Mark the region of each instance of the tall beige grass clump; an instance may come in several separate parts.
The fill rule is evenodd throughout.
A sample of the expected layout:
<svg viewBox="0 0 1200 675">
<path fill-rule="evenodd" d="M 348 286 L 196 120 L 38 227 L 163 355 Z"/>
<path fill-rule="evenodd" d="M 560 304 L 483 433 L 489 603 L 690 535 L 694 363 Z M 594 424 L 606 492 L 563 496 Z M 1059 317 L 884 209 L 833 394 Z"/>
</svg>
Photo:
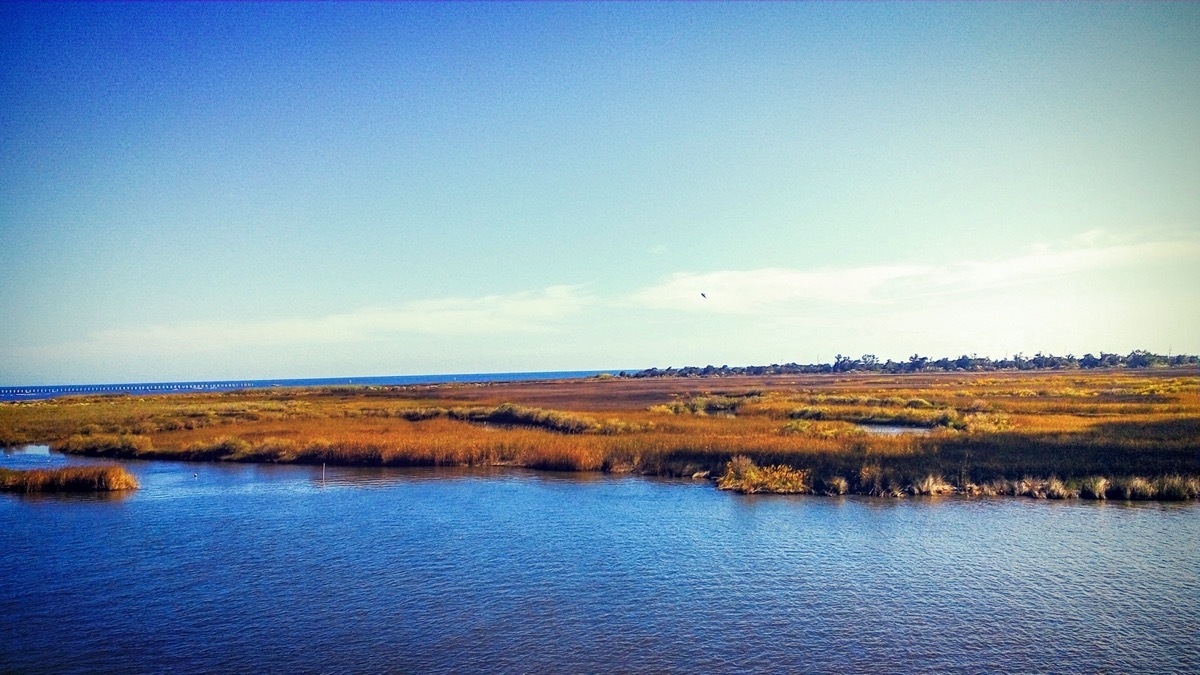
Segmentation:
<svg viewBox="0 0 1200 675">
<path fill-rule="evenodd" d="M 953 493 L 956 489 L 941 477 L 930 474 L 909 486 L 909 492 L 913 495 L 939 495 Z"/>
<path fill-rule="evenodd" d="M 1194 477 L 1188 478 L 1178 475 L 1160 476 L 1155 482 L 1155 490 L 1158 498 L 1162 500 L 1184 500 L 1195 499 L 1200 493 L 1200 480 Z"/>
<path fill-rule="evenodd" d="M 717 487 L 722 490 L 733 490 L 744 494 L 759 493 L 773 493 L 788 494 L 809 492 L 808 472 L 781 465 L 759 467 L 746 455 L 736 455 L 726 465 L 724 473 L 717 479 Z"/>
<path fill-rule="evenodd" d="M 1133 476 L 1119 479 L 1114 482 L 1114 488 L 1125 500 L 1149 500 L 1154 498 L 1157 492 L 1153 483 L 1143 477 Z"/>
<path fill-rule="evenodd" d="M 1100 476 L 1091 476 L 1082 480 L 1080 492 L 1081 496 L 1088 498 L 1099 500 L 1106 499 L 1110 483 L 1107 478 Z"/>
<path fill-rule="evenodd" d="M 1079 491 L 1070 488 L 1061 480 L 1053 476 L 1044 483 L 1044 491 L 1047 498 L 1054 499 L 1070 499 L 1079 497 Z"/>
</svg>

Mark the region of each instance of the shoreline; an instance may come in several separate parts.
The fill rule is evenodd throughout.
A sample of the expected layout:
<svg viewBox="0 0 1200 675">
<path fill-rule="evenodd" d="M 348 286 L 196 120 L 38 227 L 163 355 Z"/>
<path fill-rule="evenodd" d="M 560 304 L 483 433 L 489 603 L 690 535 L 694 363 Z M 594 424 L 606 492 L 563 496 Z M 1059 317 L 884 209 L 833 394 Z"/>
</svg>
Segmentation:
<svg viewBox="0 0 1200 675">
<path fill-rule="evenodd" d="M 920 497 L 1023 497 L 1050 500 L 1112 501 L 1117 502 L 1155 501 L 1162 502 L 1195 501 L 1200 497 L 1200 477 L 1167 476 L 1149 477 L 1112 477 L 1094 476 L 1079 480 L 1062 480 L 1055 477 L 1026 477 L 1014 480 L 999 479 L 983 484 L 969 483 L 964 486 L 947 483 L 943 478 L 931 476 L 898 489 L 870 490 L 851 490 L 847 485 L 825 482 L 821 485 L 777 485 L 766 479 L 759 483 L 752 482 L 722 486 L 721 480 L 732 473 L 746 472 L 748 466 L 733 471 L 728 464 L 720 475 L 707 471 L 695 472 L 692 476 L 638 471 L 576 471 L 512 464 L 470 465 L 354 464 L 335 464 L 307 461 L 255 461 L 243 459 L 190 459 L 166 453 L 150 458 L 144 455 L 118 456 L 107 454 L 63 453 L 97 459 L 132 459 L 142 461 L 179 461 L 203 464 L 279 464 L 294 466 L 314 466 L 318 464 L 347 468 L 426 468 L 452 470 L 479 468 L 483 470 L 504 470 L 508 468 L 537 472 L 590 474 L 604 476 L 641 476 L 649 478 L 674 478 L 682 480 L 705 480 L 719 489 L 745 495 L 796 495 L 833 497 L 848 496 L 895 498 Z M 86 491 L 78 488 L 46 489 L 33 490 L 14 488 L 0 482 L 0 490 L 33 492 Z M 58 471 L 63 470 L 4 470 L 0 469 L 0 474 Z M 135 479 L 132 488 L 95 488 L 90 490 L 121 490 L 137 488 Z M 765 468 L 781 468 L 752 466 L 748 471 L 761 471 Z M 729 464 L 737 464 L 738 458 L 733 458 Z M 112 468 L 111 464 L 94 468 Z"/>
</svg>

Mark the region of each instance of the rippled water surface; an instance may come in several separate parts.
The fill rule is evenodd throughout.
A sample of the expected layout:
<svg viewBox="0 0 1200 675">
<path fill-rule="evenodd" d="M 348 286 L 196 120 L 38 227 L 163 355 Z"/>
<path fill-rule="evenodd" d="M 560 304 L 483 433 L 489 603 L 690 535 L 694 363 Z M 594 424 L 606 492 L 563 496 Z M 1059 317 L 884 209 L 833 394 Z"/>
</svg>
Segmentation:
<svg viewBox="0 0 1200 675">
<path fill-rule="evenodd" d="M 120 498 L 0 496 L 0 671 L 523 671 L 1008 671 L 1200 672 L 1200 510 L 1195 504 L 1052 502 L 1015 499 L 876 500 L 863 498 L 747 497 L 716 491 L 709 483 L 509 471 L 364 470 L 306 467 L 132 462 L 143 489 Z M 69 460 L 43 452 L 5 454 L 0 467 L 53 466 Z"/>
</svg>

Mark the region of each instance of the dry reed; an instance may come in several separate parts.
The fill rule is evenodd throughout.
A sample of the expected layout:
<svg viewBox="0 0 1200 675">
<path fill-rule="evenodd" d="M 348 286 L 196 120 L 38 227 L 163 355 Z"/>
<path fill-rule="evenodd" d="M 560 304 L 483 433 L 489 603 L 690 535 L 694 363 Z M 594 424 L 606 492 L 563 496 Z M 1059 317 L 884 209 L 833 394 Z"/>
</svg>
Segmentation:
<svg viewBox="0 0 1200 675">
<path fill-rule="evenodd" d="M 113 465 L 105 466 L 66 467 L 55 469 L 12 470 L 0 469 L 0 489 L 28 493 L 59 492 L 112 491 L 136 489 L 139 485 L 135 477 L 122 467 Z"/>
</svg>

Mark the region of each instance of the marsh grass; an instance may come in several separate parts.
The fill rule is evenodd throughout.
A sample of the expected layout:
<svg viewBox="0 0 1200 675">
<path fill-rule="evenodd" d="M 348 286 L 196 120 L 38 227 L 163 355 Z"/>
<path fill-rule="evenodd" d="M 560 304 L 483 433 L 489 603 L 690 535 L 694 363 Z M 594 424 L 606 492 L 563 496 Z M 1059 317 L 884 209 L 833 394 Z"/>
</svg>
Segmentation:
<svg viewBox="0 0 1200 675">
<path fill-rule="evenodd" d="M 26 493 L 60 492 L 113 491 L 136 489 L 139 485 L 135 477 L 122 467 L 111 465 L 106 466 L 66 467 L 54 469 L 12 470 L 0 469 L 0 489 Z"/>
<path fill-rule="evenodd" d="M 957 488 L 947 482 L 940 476 L 929 474 L 915 482 L 909 488 L 909 493 L 915 495 L 925 495 L 934 496 L 955 493 Z"/>
<path fill-rule="evenodd" d="M 1081 491 L 1069 487 L 1061 480 L 1053 476 L 1046 480 L 1044 490 L 1046 498 L 1055 499 L 1066 499 L 1079 497 Z"/>
<path fill-rule="evenodd" d="M 625 379 L 480 385 L 456 384 L 377 388 L 325 388 L 143 397 L 59 399 L 34 403 L 0 404 L 0 437 L 46 443 L 65 452 L 96 456 L 255 462 L 330 463 L 369 466 L 520 466 L 560 470 L 630 472 L 671 476 L 726 475 L 733 457 L 745 457 L 761 476 L 773 467 L 802 475 L 805 491 L 835 494 L 945 494 L 948 486 L 965 495 L 1006 494 L 1047 498 L 1194 499 L 1200 471 L 1200 399 L 1194 374 L 1048 372 L 882 376 L 721 378 L 722 391 L 710 391 L 712 380 L 664 378 L 650 381 Z M 866 434 L 856 425 L 874 422 L 926 427 L 930 433 L 898 436 Z"/>
<path fill-rule="evenodd" d="M 849 493 L 849 481 L 845 478 L 841 476 L 831 476 L 821 481 L 821 486 L 820 493 L 831 496 L 843 495 Z"/>
<path fill-rule="evenodd" d="M 1200 478 L 1194 477 L 1186 477 L 1178 475 L 1170 475 L 1157 478 L 1155 482 L 1155 496 L 1161 500 L 1183 500 L 1196 499 L 1200 494 Z"/>
<path fill-rule="evenodd" d="M 524 406 L 511 403 L 505 403 L 493 408 L 453 409 L 448 414 L 455 419 L 504 425 L 527 426 L 546 429 L 566 434 L 594 433 L 603 430 L 603 425 L 591 417 L 555 410 Z"/>
<path fill-rule="evenodd" d="M 128 458 L 143 455 L 152 450 L 152 443 L 149 437 L 139 435 L 127 434 L 90 433 L 73 435 L 63 443 L 55 445 L 57 450 L 66 453 L 107 457 L 121 457 Z"/>
<path fill-rule="evenodd" d="M 784 494 L 809 492 L 808 472 L 783 465 L 758 467 L 750 458 L 743 455 L 736 455 L 728 461 L 722 474 L 717 480 L 717 487 L 722 490 L 730 490 L 746 494 L 765 492 L 770 493 Z"/>
<path fill-rule="evenodd" d="M 1109 488 L 1110 482 L 1108 478 L 1101 476 L 1089 476 L 1080 481 L 1080 496 L 1086 498 L 1101 500 L 1106 499 Z"/>
<path fill-rule="evenodd" d="M 1143 477 L 1138 476 L 1122 477 L 1114 481 L 1113 489 L 1122 498 L 1126 500 L 1146 500 L 1153 499 L 1157 494 L 1157 489 L 1153 482 Z"/>
</svg>

